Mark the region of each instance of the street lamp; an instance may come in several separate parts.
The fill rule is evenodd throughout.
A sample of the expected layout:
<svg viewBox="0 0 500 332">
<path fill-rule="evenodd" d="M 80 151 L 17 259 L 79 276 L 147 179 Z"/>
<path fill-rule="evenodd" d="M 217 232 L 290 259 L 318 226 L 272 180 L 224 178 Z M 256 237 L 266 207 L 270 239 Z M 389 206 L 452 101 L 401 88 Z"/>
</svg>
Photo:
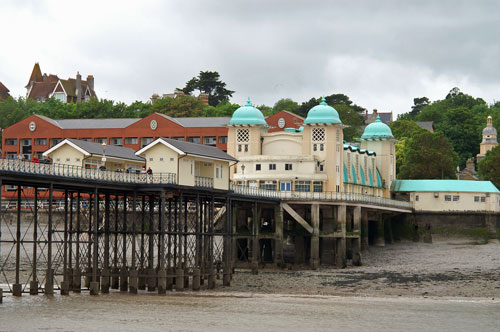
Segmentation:
<svg viewBox="0 0 500 332">
<path fill-rule="evenodd" d="M 103 156 L 101 160 L 102 167 L 103 166 L 105 166 L 106 158 L 105 151 L 106 147 L 106 143 L 104 141 L 102 144 L 103 154 Z"/>
</svg>

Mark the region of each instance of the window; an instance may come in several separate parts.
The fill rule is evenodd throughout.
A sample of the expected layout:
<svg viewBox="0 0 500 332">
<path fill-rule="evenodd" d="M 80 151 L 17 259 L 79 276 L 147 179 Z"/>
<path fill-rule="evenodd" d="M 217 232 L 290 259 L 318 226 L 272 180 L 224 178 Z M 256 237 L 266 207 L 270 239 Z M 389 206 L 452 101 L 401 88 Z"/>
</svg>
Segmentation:
<svg viewBox="0 0 500 332">
<path fill-rule="evenodd" d="M 70 162 L 70 158 L 66 158 L 65 162 L 66 160 L 66 162 Z"/>
<path fill-rule="evenodd" d="M 245 143 L 249 142 L 249 129 L 237 129 L 236 137 L 238 143 Z"/>
<path fill-rule="evenodd" d="M 337 152 L 340 152 L 340 146 L 338 143 L 336 147 Z"/>
<path fill-rule="evenodd" d="M 311 188 L 311 181 L 295 181 L 295 191 L 298 192 L 310 192 Z"/>
<path fill-rule="evenodd" d="M 238 146 L 238 152 L 242 152 L 242 146 L 240 143 Z"/>
<path fill-rule="evenodd" d="M 119 137 L 114 137 L 110 139 L 110 144 L 113 145 L 122 146 L 123 144 L 123 138 Z"/>
<path fill-rule="evenodd" d="M 415 197 L 415 201 L 419 201 L 419 195 L 416 195 Z"/>
<path fill-rule="evenodd" d="M 474 202 L 479 202 L 480 197 L 478 196 L 474 196 Z"/>
<path fill-rule="evenodd" d="M 107 143 L 107 138 L 95 138 L 94 141 L 96 143 L 101 143 L 99 144 L 106 143 Z"/>
<path fill-rule="evenodd" d="M 336 192 L 340 192 L 340 186 L 338 185 L 336 185 Z"/>
<path fill-rule="evenodd" d="M 319 165 L 319 170 L 321 173 L 324 169 L 324 165 Z"/>
<path fill-rule="evenodd" d="M 180 141 L 185 141 L 185 138 L 183 137 L 172 137 L 172 139 Z"/>
<path fill-rule="evenodd" d="M 337 144 L 340 140 L 340 131 L 338 128 L 336 131 L 336 136 Z"/>
<path fill-rule="evenodd" d="M 451 201 L 451 195 L 446 195 L 444 196 L 445 200 L 446 201 Z"/>
<path fill-rule="evenodd" d="M 153 138 L 151 137 L 142 137 L 141 140 L 141 147 L 144 147 L 151 143 L 153 140 Z"/>
<path fill-rule="evenodd" d="M 39 138 L 35 139 L 35 145 L 47 145 L 47 139 L 45 138 Z"/>
<path fill-rule="evenodd" d="M 481 198 L 481 202 L 485 202 L 485 198 L 483 195 Z"/>
<path fill-rule="evenodd" d="M 162 158 L 161 156 L 159 159 L 160 162 L 163 162 L 164 160 L 163 156 Z"/>
<path fill-rule="evenodd" d="M 320 181 L 314 181 L 313 184 L 313 192 L 322 192 L 323 190 L 323 183 Z"/>
<path fill-rule="evenodd" d="M 292 170 L 292 164 L 285 164 L 285 170 Z"/>
<path fill-rule="evenodd" d="M 248 144 L 246 144 L 244 145 L 245 149 L 245 152 L 248 152 Z"/>
<path fill-rule="evenodd" d="M 54 138 L 50 139 L 50 147 L 52 147 L 56 145 L 62 141 L 62 139 L 58 138 Z"/>
<path fill-rule="evenodd" d="M 317 151 L 317 144 L 313 144 L 313 151 Z"/>
<path fill-rule="evenodd" d="M 219 136 L 218 141 L 219 144 L 227 144 L 228 138 L 227 136 Z"/>
<path fill-rule="evenodd" d="M 320 147 L 320 151 L 324 151 L 324 144 L 320 144 L 319 147 Z"/>
<path fill-rule="evenodd" d="M 325 128 L 313 128 L 312 133 L 312 141 L 315 142 L 324 142 L 325 140 Z"/>
<path fill-rule="evenodd" d="M 64 92 L 57 92 L 53 94 L 53 96 L 55 99 L 60 101 L 64 103 L 66 102 L 66 96 Z"/>
<path fill-rule="evenodd" d="M 5 142 L 6 145 L 17 145 L 17 139 L 6 139 Z"/>
<path fill-rule="evenodd" d="M 269 170 L 276 170 L 276 164 L 269 164 Z"/>
<path fill-rule="evenodd" d="M 17 153 L 13 152 L 8 152 L 7 154 L 7 158 L 10 159 L 16 159 L 17 157 Z"/>
<path fill-rule="evenodd" d="M 255 169 L 256 171 L 260 171 L 261 169 L 261 164 L 256 164 L 255 167 L 256 165 Z"/>
<path fill-rule="evenodd" d="M 216 169 L 216 178 L 219 178 L 219 167 L 217 164 Z"/>
<path fill-rule="evenodd" d="M 203 138 L 203 144 L 207 145 L 211 145 L 215 146 L 217 142 L 217 140 L 215 136 L 206 136 L 204 137 Z"/>
<path fill-rule="evenodd" d="M 80 140 L 90 142 L 93 140 L 90 138 L 80 138 Z"/>
<path fill-rule="evenodd" d="M 454 195 L 453 197 L 453 201 L 459 201 L 459 196 L 458 195 Z"/>
<path fill-rule="evenodd" d="M 271 181 L 267 181 L 261 182 L 261 189 L 268 190 L 276 191 L 277 187 L 277 181 L 273 180 Z"/>
<path fill-rule="evenodd" d="M 200 137 L 188 137 L 187 140 L 188 142 L 200 144 L 201 140 L 200 142 Z"/>
<path fill-rule="evenodd" d="M 340 171 L 340 166 L 338 165 L 336 165 L 336 172 L 339 173 Z"/>
</svg>

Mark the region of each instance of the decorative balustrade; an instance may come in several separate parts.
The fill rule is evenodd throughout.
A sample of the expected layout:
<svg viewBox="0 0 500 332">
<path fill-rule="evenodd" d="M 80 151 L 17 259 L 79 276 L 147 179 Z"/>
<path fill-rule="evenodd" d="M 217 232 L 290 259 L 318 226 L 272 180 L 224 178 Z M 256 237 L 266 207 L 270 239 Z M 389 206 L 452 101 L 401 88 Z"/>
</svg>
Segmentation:
<svg viewBox="0 0 500 332">
<path fill-rule="evenodd" d="M 252 187 L 248 187 L 235 185 L 231 184 L 231 190 L 238 194 L 249 196 L 272 198 L 288 200 L 314 200 L 337 201 L 354 202 L 371 204 L 395 207 L 405 209 L 412 209 L 412 203 L 407 201 L 398 200 L 354 193 L 332 192 L 299 192 L 277 191 L 268 190 Z"/>
<path fill-rule="evenodd" d="M 26 174 L 30 174 L 65 177 L 101 181 L 122 183 L 155 184 L 176 184 L 176 173 L 161 173 L 151 174 L 131 172 L 120 172 L 108 170 L 102 170 L 71 165 L 59 164 L 53 164 L 37 163 L 25 160 L 0 158 L 0 170 Z"/>
<path fill-rule="evenodd" d="M 201 187 L 205 187 L 212 188 L 213 186 L 213 179 L 208 177 L 195 176 L 195 186 Z"/>
</svg>

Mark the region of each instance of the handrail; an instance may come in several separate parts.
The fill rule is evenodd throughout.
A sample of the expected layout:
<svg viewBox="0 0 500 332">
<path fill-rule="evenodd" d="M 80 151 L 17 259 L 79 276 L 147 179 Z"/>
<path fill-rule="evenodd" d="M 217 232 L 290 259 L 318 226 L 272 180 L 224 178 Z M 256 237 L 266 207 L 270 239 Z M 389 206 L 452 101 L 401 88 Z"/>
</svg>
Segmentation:
<svg viewBox="0 0 500 332">
<path fill-rule="evenodd" d="M 31 161 L 19 159 L 0 158 L 0 170 L 28 174 L 58 176 L 110 182 L 121 183 L 150 184 L 176 184 L 176 173 L 154 173 L 156 174 L 117 172 L 117 171 L 86 168 L 79 166 L 63 164 L 54 164 L 36 163 Z"/>
<path fill-rule="evenodd" d="M 334 192 L 292 192 L 267 190 L 254 187 L 248 187 L 231 184 L 230 188 L 234 193 L 249 196 L 270 198 L 292 200 L 319 200 L 336 201 L 359 202 L 387 206 L 409 209 L 413 207 L 411 202 L 368 195 L 354 193 Z"/>
<path fill-rule="evenodd" d="M 195 176 L 195 186 L 213 188 L 213 179 L 208 177 Z"/>
</svg>

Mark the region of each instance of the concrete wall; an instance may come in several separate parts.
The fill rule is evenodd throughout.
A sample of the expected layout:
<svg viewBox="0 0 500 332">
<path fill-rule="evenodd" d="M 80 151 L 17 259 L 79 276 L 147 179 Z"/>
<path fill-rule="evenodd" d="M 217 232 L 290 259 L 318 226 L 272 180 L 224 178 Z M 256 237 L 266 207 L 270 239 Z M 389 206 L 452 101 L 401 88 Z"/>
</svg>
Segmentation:
<svg viewBox="0 0 500 332">
<path fill-rule="evenodd" d="M 278 133 L 263 135 L 264 141 L 263 140 L 262 155 L 296 155 L 301 153 L 302 147 L 302 133 L 298 133 L 276 132 Z"/>
<path fill-rule="evenodd" d="M 410 194 L 410 201 L 414 202 L 415 211 L 419 212 L 422 211 L 447 212 L 447 211 L 470 212 L 486 211 L 491 212 L 500 212 L 500 195 L 495 193 L 491 193 L 488 195 L 485 193 L 457 192 L 415 192 Z M 446 201 L 445 196 L 451 196 L 451 201 Z M 458 201 L 453 201 L 454 195 L 459 197 Z M 479 197 L 479 202 L 475 202 L 475 197 Z M 481 202 L 481 197 L 484 198 L 485 202 Z"/>
</svg>

